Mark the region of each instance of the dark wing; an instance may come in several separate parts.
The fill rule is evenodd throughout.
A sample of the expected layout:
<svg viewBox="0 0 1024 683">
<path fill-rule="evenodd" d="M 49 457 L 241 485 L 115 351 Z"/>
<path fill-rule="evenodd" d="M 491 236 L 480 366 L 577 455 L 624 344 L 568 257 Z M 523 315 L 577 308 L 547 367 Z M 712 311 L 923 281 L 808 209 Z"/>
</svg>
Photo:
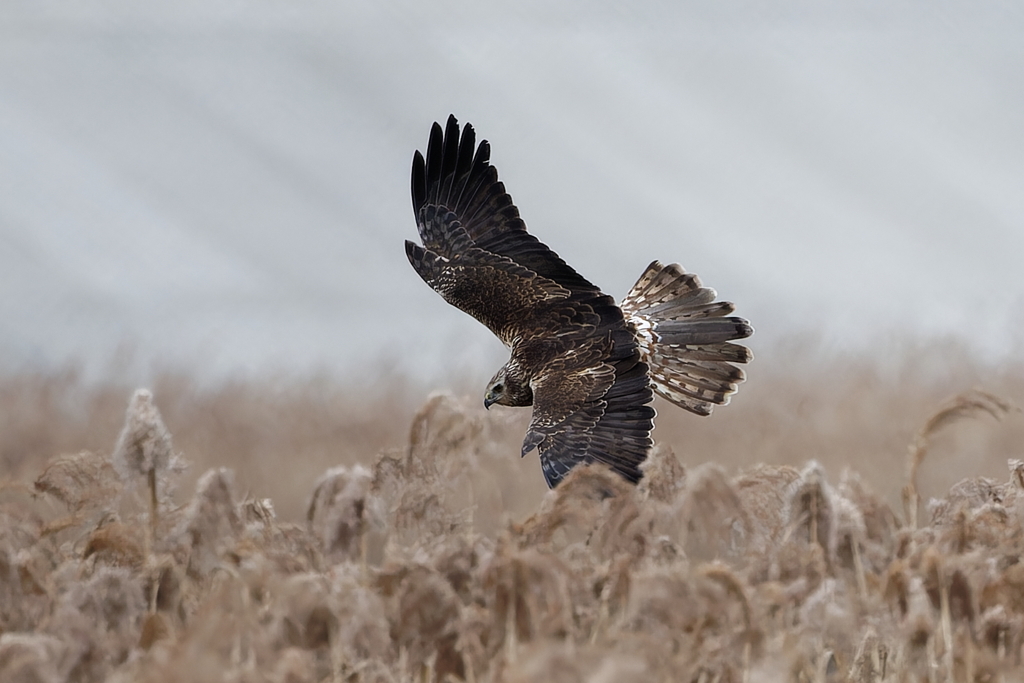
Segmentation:
<svg viewBox="0 0 1024 683">
<path fill-rule="evenodd" d="M 638 467 L 645 459 L 652 445 L 651 433 L 655 411 L 648 404 L 653 397 L 646 366 L 634 355 L 611 363 L 605 362 L 614 352 L 610 341 L 600 342 L 582 343 L 545 366 L 544 371 L 531 381 L 534 397 L 534 412 L 523 446 L 523 456 L 535 447 L 539 450 L 542 469 L 549 487 L 555 487 L 571 469 L 582 462 L 602 462 L 633 483 L 639 482 L 642 474 Z"/>
<path fill-rule="evenodd" d="M 428 249 L 406 240 L 407 257 L 423 280 L 451 304 L 468 313 L 491 329 L 508 346 L 513 339 L 536 328 L 536 310 L 542 305 L 569 298 L 570 291 L 504 257 L 475 247 L 453 213 L 433 205 L 427 205 L 420 211 L 419 222 L 424 241 L 435 248 Z"/>
<path fill-rule="evenodd" d="M 582 317 L 598 316 L 599 321 L 592 329 L 603 336 L 611 329 L 625 332 L 615 336 L 624 343 L 632 343 L 632 335 L 626 331 L 624 318 L 615 301 L 581 276 L 545 245 L 528 233 L 518 211 L 489 161 L 490 145 L 485 141 L 476 146 L 475 132 L 469 123 L 460 131 L 457 120 L 450 115 L 444 130 L 436 122 L 432 128 L 425 158 L 417 151 L 414 156 L 412 171 L 412 196 L 422 247 L 407 242 L 407 253 L 413 266 L 428 283 L 451 303 L 482 321 L 507 344 L 515 335 L 508 334 L 511 313 L 520 301 L 505 288 L 513 286 L 508 274 L 502 276 L 502 297 L 494 301 L 473 294 L 471 290 L 485 286 L 489 296 L 495 293 L 495 287 L 486 287 L 486 271 L 474 271 L 471 279 L 466 279 L 461 269 L 448 268 L 443 292 L 438 285 L 439 256 L 442 261 L 480 262 L 486 258 L 492 266 L 529 280 L 529 287 L 564 288 L 558 291 L 572 297 L 573 305 Z M 519 329 L 550 330 L 552 320 L 532 320 L 534 306 L 520 311 L 514 321 Z M 515 272 L 513 265 L 524 270 Z"/>
<path fill-rule="evenodd" d="M 437 247 L 424 232 L 420 218 L 421 210 L 428 205 L 443 206 L 454 213 L 472 242 L 481 249 L 504 256 L 540 275 L 576 291 L 599 292 L 598 288 L 581 276 L 550 249 L 530 234 L 493 166 L 489 163 L 490 147 L 486 140 L 475 146 L 475 131 L 469 123 L 465 125 L 460 136 L 459 125 L 454 116 L 449 116 L 444 131 L 438 123 L 433 123 L 425 159 L 418 150 L 414 155 L 412 170 L 412 201 L 424 246 L 431 250 Z"/>
</svg>

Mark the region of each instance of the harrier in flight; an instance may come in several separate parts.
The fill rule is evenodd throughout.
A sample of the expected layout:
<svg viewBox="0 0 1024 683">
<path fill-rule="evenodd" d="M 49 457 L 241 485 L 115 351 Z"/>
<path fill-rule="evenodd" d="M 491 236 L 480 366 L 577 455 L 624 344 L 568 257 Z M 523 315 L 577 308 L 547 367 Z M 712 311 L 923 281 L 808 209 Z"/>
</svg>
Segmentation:
<svg viewBox="0 0 1024 683">
<path fill-rule="evenodd" d="M 727 402 L 745 376 L 737 365 L 753 358 L 747 348 L 731 342 L 752 334 L 748 321 L 732 315 L 734 304 L 715 300 L 716 293 L 678 266 L 652 262 L 620 304 L 579 274 L 529 232 L 489 160 L 490 148 L 486 140 L 476 146 L 474 129 L 450 116 L 444 129 L 436 122 L 432 128 L 425 158 L 417 150 L 412 165 L 412 201 L 422 245 L 405 241 L 409 261 L 424 281 L 450 303 L 483 323 L 511 350 L 510 359 L 489 381 L 483 405 L 533 406 L 532 418 L 522 446 L 522 456 L 537 448 L 547 485 L 554 488 L 578 463 L 602 462 L 634 484 L 643 476 L 639 468 L 653 446 L 653 392 L 700 416 Z"/>
</svg>

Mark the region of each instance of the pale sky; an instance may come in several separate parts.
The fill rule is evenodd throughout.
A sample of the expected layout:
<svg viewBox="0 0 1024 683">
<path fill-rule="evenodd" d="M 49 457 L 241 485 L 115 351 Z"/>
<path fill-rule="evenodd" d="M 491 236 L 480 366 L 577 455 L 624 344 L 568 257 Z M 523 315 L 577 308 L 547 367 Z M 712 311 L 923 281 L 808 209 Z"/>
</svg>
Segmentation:
<svg viewBox="0 0 1024 683">
<path fill-rule="evenodd" d="M 676 262 L 697 273 L 753 323 L 755 352 L 793 334 L 814 333 L 833 346 L 880 349 L 900 338 L 961 337 L 987 357 L 1021 352 L 1024 336 L 1024 16 L 1015 4 L 986 10 L 971 2 L 846 3 L 839 9 L 812 3 L 589 3 L 373 2 L 180 2 L 157 5 L 125 2 L 7 2 L 0 18 L 0 368 L 50 368 L 75 360 L 98 372 L 127 351 L 139 373 L 175 365 L 214 375 L 324 369 L 343 372 L 387 359 L 426 378 L 503 363 L 505 351 L 484 327 L 446 304 L 420 281 L 406 261 L 402 241 L 416 236 L 408 194 L 410 156 L 425 145 L 431 123 L 454 113 L 492 143 L 492 158 L 532 232 L 606 292 L 620 298 L 651 259 Z"/>
</svg>

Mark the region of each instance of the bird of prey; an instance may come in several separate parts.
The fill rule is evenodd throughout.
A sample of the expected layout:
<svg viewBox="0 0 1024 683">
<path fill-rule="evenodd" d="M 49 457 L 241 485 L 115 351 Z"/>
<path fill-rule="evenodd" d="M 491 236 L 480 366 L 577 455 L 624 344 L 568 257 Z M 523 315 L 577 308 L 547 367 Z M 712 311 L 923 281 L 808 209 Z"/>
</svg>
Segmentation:
<svg viewBox="0 0 1024 683">
<path fill-rule="evenodd" d="M 451 304 L 485 324 L 510 350 L 510 359 L 489 381 L 483 405 L 534 406 L 521 455 L 537 449 L 548 486 L 554 488 L 578 463 L 602 462 L 634 484 L 643 476 L 639 468 L 652 447 L 653 391 L 690 412 L 707 416 L 715 405 L 725 404 L 745 375 L 737 365 L 753 358 L 747 348 L 732 342 L 753 333 L 746 319 L 731 316 L 733 304 L 715 300 L 717 294 L 679 266 L 652 262 L 619 305 L 530 233 L 491 163 L 488 141 L 476 145 L 474 129 L 450 116 L 444 129 L 434 122 L 425 155 L 415 151 L 412 168 L 412 202 L 422 246 L 406 240 L 407 257 L 421 278 Z"/>
</svg>

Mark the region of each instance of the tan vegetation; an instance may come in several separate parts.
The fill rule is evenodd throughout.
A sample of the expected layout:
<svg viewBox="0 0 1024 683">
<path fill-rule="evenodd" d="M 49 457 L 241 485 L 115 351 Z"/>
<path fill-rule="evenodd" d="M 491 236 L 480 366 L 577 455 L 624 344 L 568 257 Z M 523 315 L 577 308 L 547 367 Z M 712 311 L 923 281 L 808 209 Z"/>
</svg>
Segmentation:
<svg viewBox="0 0 1024 683">
<path fill-rule="evenodd" d="M 478 395 L 463 399 L 397 382 L 367 393 L 337 381 L 233 383 L 199 389 L 180 376 L 165 375 L 147 393 L 85 383 L 74 375 L 6 377 L 0 384 L 0 676 L 4 683 L 75 681 L 844 681 L 1024 681 L 1024 415 L 1024 374 L 1019 367 L 985 368 L 955 346 L 909 349 L 887 365 L 794 350 L 760 356 L 735 402 L 705 421 L 661 405 L 654 452 L 638 488 L 599 468 L 579 468 L 556 491 L 546 492 L 537 462 L 516 457 L 529 411 L 483 410 Z"/>
</svg>

